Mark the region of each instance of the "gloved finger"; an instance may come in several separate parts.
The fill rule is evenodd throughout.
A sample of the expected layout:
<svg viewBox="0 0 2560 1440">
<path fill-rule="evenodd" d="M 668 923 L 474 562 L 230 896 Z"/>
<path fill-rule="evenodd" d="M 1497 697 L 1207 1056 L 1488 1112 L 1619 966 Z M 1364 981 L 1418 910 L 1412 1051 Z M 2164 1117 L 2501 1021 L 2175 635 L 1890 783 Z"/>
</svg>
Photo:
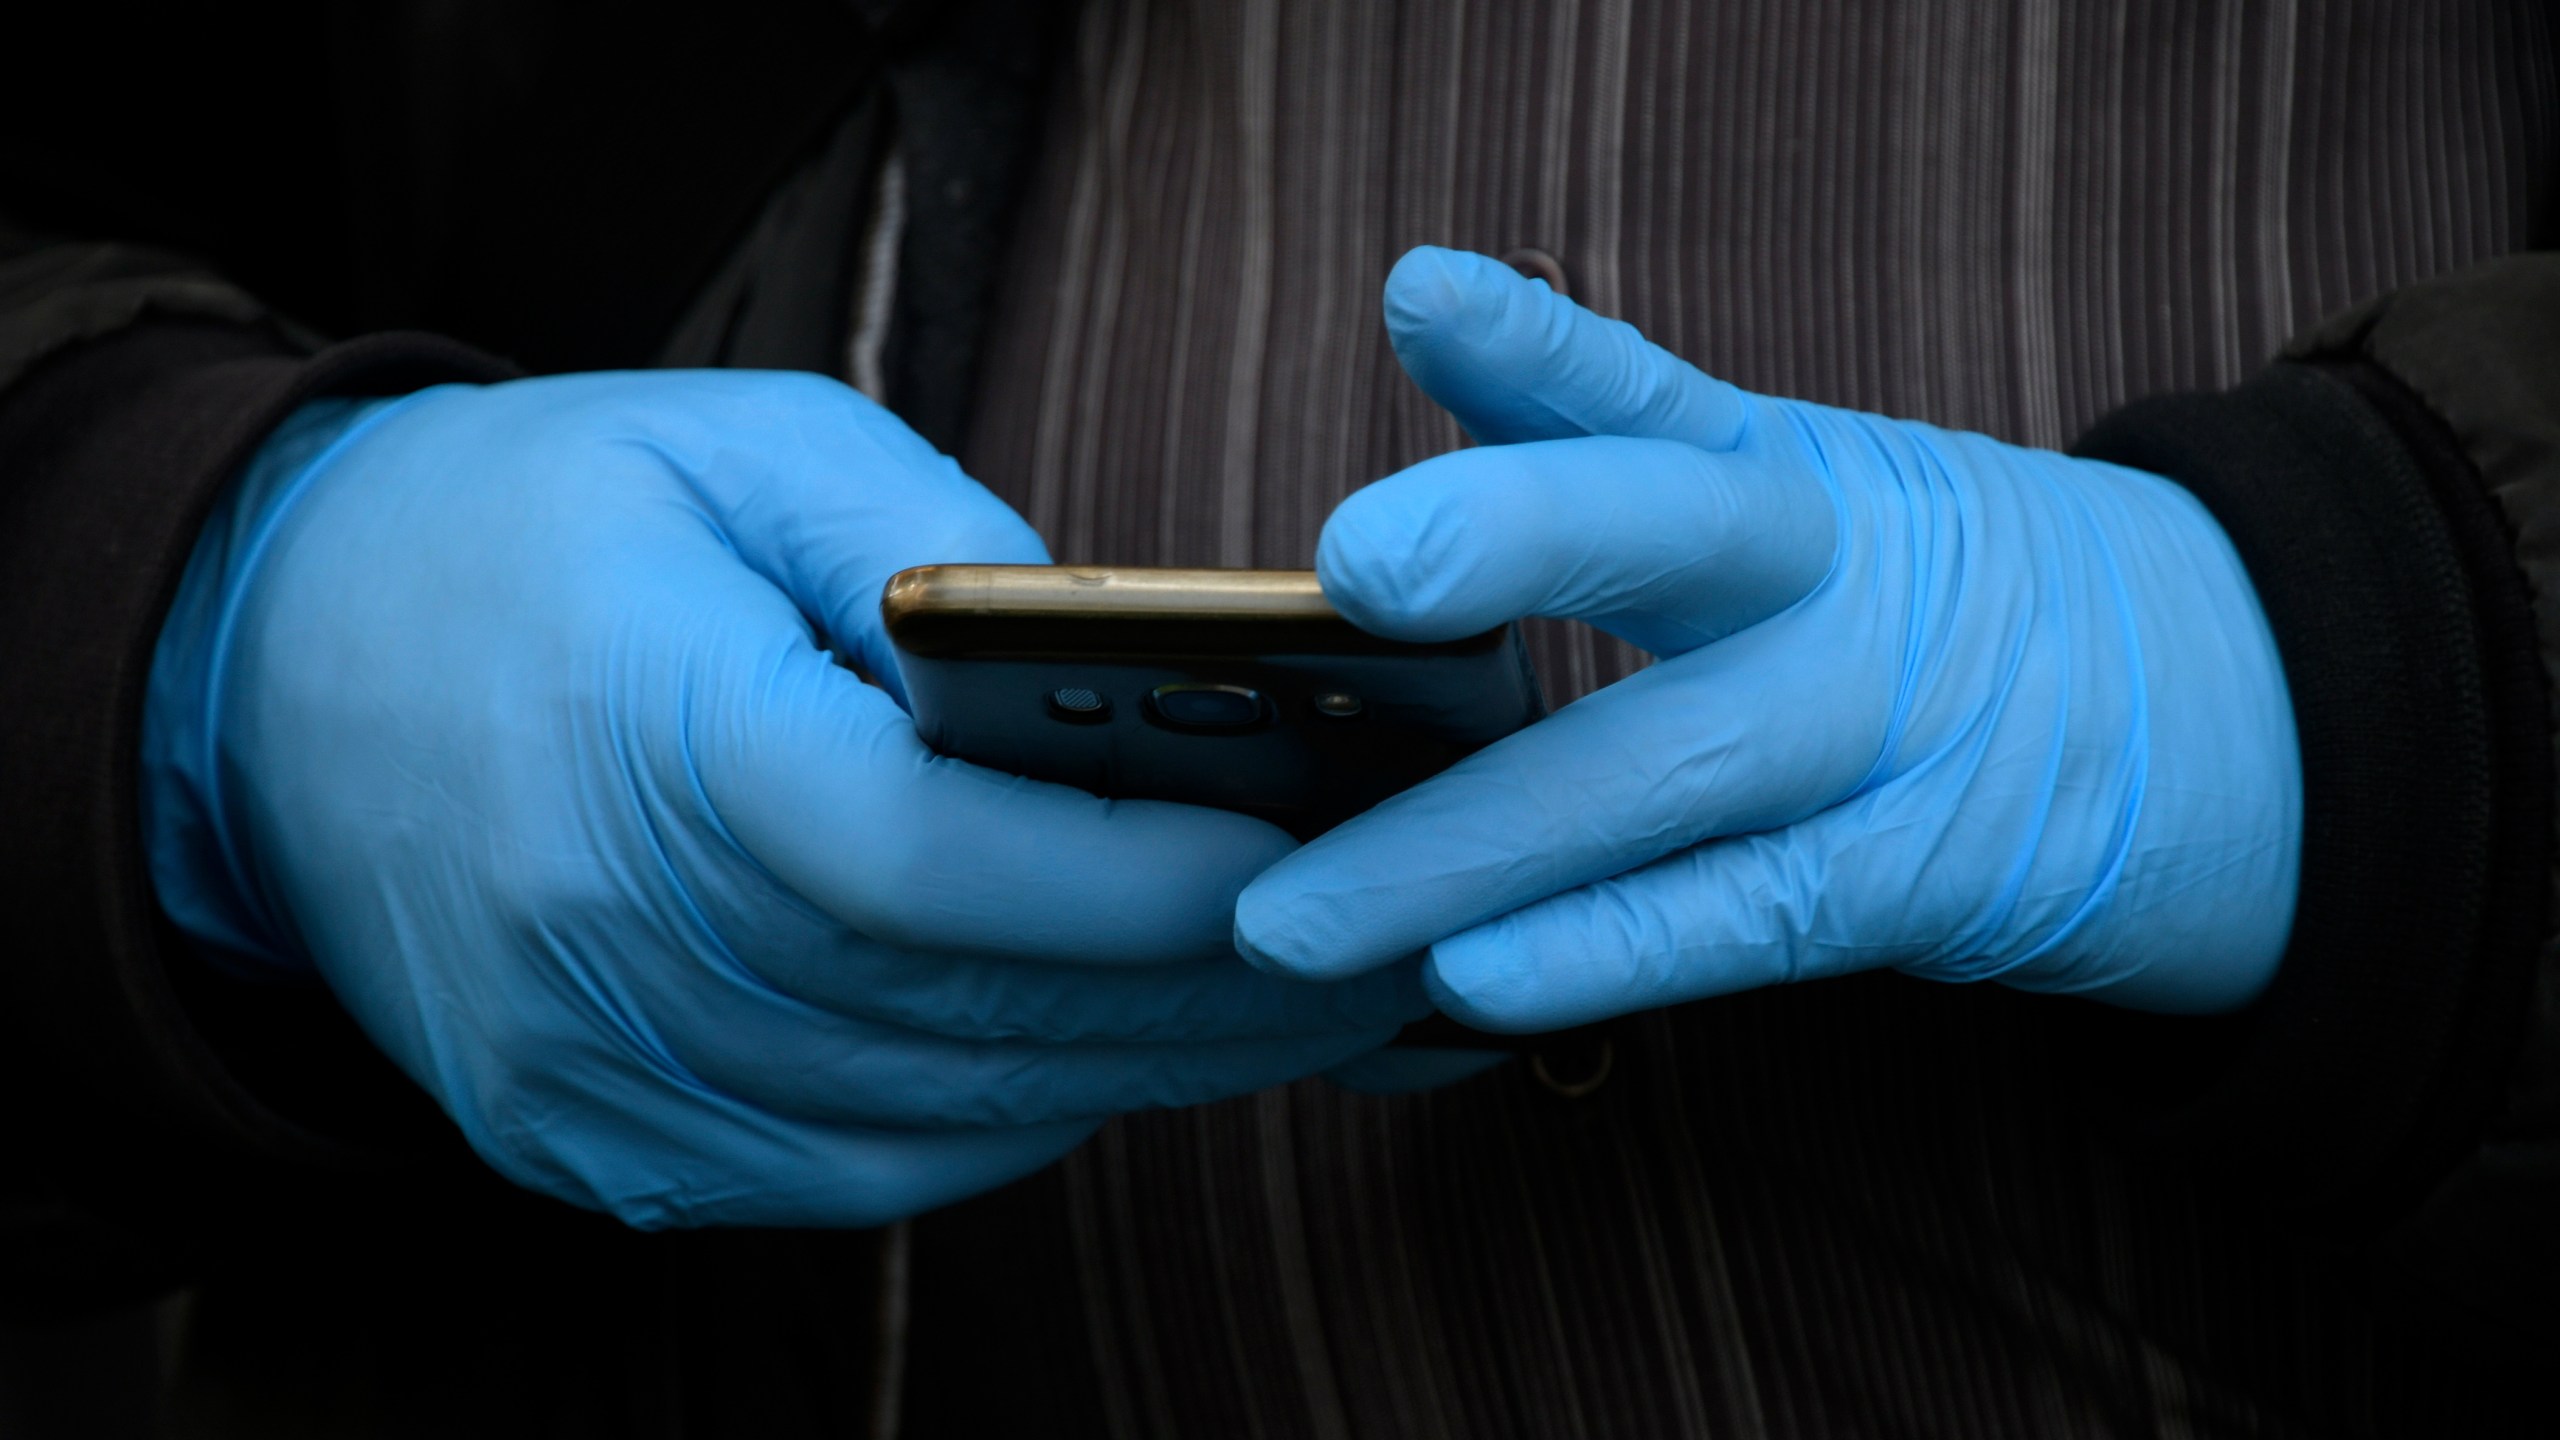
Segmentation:
<svg viewBox="0 0 2560 1440">
<path fill-rule="evenodd" d="M 476 1152 L 518 1185 L 602 1212 L 642 1230 L 715 1225 L 862 1227 L 885 1224 L 977 1194 L 1047 1166 L 1089 1137 L 1099 1121 L 1077 1120 L 1021 1128 L 924 1131 L 821 1125 L 767 1113 L 733 1096 L 703 1086 L 672 1090 L 648 1072 L 621 1066 L 543 1066 L 495 1097 L 479 1123 L 464 1127 Z"/>
<path fill-rule="evenodd" d="M 701 371 L 664 377 L 667 404 L 642 408 L 648 432 L 636 441 L 687 483 L 706 523 L 646 528 L 649 615 L 615 618 L 636 640 L 629 655 L 579 656 L 646 703 L 681 706 L 680 753 L 660 757 L 672 794 L 697 784 L 746 856 L 840 921 L 890 944 L 1097 963 L 1141 963 L 1226 955 L 1232 898 L 1244 881 L 1291 845 L 1281 830 L 1235 814 L 1154 802 L 1107 803 L 1076 790 L 1022 780 L 933 756 L 892 701 L 811 647 L 800 615 L 816 615 L 840 643 L 853 636 L 875 678 L 893 684 L 895 665 L 878 630 L 880 584 L 899 567 L 930 560 L 1038 561 L 1044 555 L 1027 525 L 886 412 L 843 387 L 812 376 Z M 614 426 L 631 424 L 631 376 L 601 388 Z M 589 563 L 635 564 L 622 552 Z"/>
<path fill-rule="evenodd" d="M 1751 396 L 1660 349 L 1627 323 L 1599 317 L 1503 264 L 1479 254 L 1422 246 L 1402 256 L 1385 283 L 1384 308 L 1391 344 L 1408 374 L 1477 438 L 1491 445 L 1599 434 L 1674 439 L 1720 451 L 1738 442 L 1752 408 Z"/>
<path fill-rule="evenodd" d="M 1069 1044 L 1100 1042 L 1182 1042 L 1325 1035 L 1403 1025 L 1428 1013 L 1416 966 L 1389 967 L 1341 984 L 1311 984 L 1254 970 L 1233 956 L 1139 967 L 1064 967 L 1051 962 L 899 949 L 830 926 L 809 945 L 751 958 L 753 971 L 786 992 L 830 1011 L 951 1038 Z"/>
<path fill-rule="evenodd" d="M 1317 838 L 1257 877 L 1237 901 L 1236 941 L 1248 959 L 1282 973 L 1322 979 L 1361 973 L 1537 900 L 1618 874 L 1709 838 L 1771 829 L 1810 816 L 1849 795 L 1874 767 L 1890 718 L 1890 698 L 1859 689 L 1892 669 L 1856 650 L 1880 642 L 1869 629 L 1822 624 L 1800 611 L 1640 672 L 1566 708 Z M 1841 654 L 1837 665 L 1805 665 L 1796 651 L 1819 642 Z"/>
<path fill-rule="evenodd" d="M 1892 963 L 1896 954 L 1880 935 L 1861 936 L 1839 925 L 1828 849 L 1799 832 L 1819 825 L 1716 841 L 1666 857 L 1646 867 L 1549 897 L 1436 942 L 1429 950 L 1425 980 L 1440 1007 L 1468 1025 L 1498 1034 L 1545 1031 L 1706 997 Z"/>
<path fill-rule="evenodd" d="M 698 1080 L 769 1113 L 823 1123 L 918 1129 L 1011 1127 L 1216 1101 L 1314 1074 L 1387 1043 L 1396 1026 L 1309 1036 L 1186 1042 L 1053 1045 L 1032 1042 L 957 1040 L 834 1014 L 774 994 L 740 991 L 698 1025 L 678 1021 L 662 1032 L 674 1086 Z"/>
<path fill-rule="evenodd" d="M 1161 802 L 1107 801 L 1068 787 L 1022 779 L 932 754 L 894 702 L 796 638 L 768 628 L 761 641 L 725 639 L 684 650 L 682 635 L 667 637 L 694 678 L 667 687 L 688 696 L 683 757 L 670 757 L 670 783 L 698 781 L 727 835 L 772 876 L 845 926 L 895 946 L 1081 964 L 1146 964 L 1228 957 L 1233 897 L 1251 877 L 1294 846 L 1284 831 L 1240 814 Z M 712 589 L 720 577 L 706 573 L 698 590 Z"/>
<path fill-rule="evenodd" d="M 1457 451 L 1427 460 L 1351 494 L 1327 521 L 1316 566 L 1329 601 L 1361 628 L 1400 639 L 1435 641 L 1464 637 L 1530 614 L 1583 619 L 1659 655 L 1678 655 L 1785 610 L 1819 584 L 1833 563 L 1838 533 L 1835 505 L 1824 482 L 1800 464 L 1706 451 L 1677 441 L 1596 437 Z"/>
<path fill-rule="evenodd" d="M 650 441 L 690 484 L 712 522 L 746 565 L 785 593 L 875 680 L 903 701 L 902 681 L 877 613 L 883 585 L 898 570 L 931 562 L 1047 564 L 1046 546 L 1022 518 L 889 412 L 846 386 L 820 376 L 782 372 L 703 371 L 668 373 L 669 403 L 652 414 Z"/>
<path fill-rule="evenodd" d="M 2229 986 L 2184 985 L 2174 996 L 2157 992 L 2142 954 L 2098 944 L 2020 983 L 2014 973 L 2072 938 L 2095 912 L 2085 888 L 2032 883 L 2021 869 L 2008 884 L 1984 885 L 1978 851 L 1984 830 L 2006 828 L 1979 815 L 1950 814 L 1935 790 L 1888 785 L 1787 828 L 1708 842 L 1626 873 L 1555 895 L 1440 940 L 1427 951 L 1425 981 L 1437 1006 L 1466 1024 L 1497 1033 L 1542 1031 L 1753 988 L 1888 967 L 1947 982 L 2010 980 L 2040 992 L 2098 995 L 2117 1003 L 2183 1013 L 2217 1013 L 2247 1002 L 2250 975 L 2236 970 Z M 1985 948 L 2022 932 L 2032 938 L 1994 959 Z M 2207 920 L 2188 943 L 2207 951 L 2216 938 Z"/>
</svg>

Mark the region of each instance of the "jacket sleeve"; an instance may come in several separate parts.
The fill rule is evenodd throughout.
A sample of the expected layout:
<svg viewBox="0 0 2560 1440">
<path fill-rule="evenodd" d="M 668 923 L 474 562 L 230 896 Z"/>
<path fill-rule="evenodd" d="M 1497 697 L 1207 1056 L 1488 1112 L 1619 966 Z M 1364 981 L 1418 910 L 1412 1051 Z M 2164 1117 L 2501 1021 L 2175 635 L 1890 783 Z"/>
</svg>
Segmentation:
<svg viewBox="0 0 2560 1440">
<path fill-rule="evenodd" d="M 253 987 L 181 960 L 149 896 L 136 810 L 140 709 L 156 632 L 201 520 L 223 482 L 282 416 L 315 395 L 392 393 L 439 381 L 500 379 L 503 365 L 434 337 L 388 335 L 317 349 L 240 290 L 179 257 L 121 245 L 47 245 L 0 234 L 0 816 L 0 909 L 10 940 L 0 974 L 0 1119 L 0 1298 L 13 1308 L 116 1299 L 167 1284 L 215 1232 L 314 1192 L 311 1178 L 407 1163 L 443 1142 L 430 1105 L 376 1055 L 318 985 Z"/>
<path fill-rule="evenodd" d="M 2510 257 L 2402 290 L 2320 326 L 2235 392 L 2145 400 L 2101 421 L 2077 450 L 2178 479 L 2216 514 L 2250 570 L 2281 652 L 2300 737 L 2306 835 L 2293 936 L 2276 984 L 2252 1014 L 2227 1023 L 2128 1020 L 2120 1050 L 2143 1095 L 2135 1125 L 2154 1146 L 2241 1183 L 2279 1211 L 2500 1325 L 2548 1327 L 2560 1281 L 2560 962 L 2553 953 L 2555 772 L 2551 682 L 2560 664 L 2560 254 Z"/>
<path fill-rule="evenodd" d="M 0 361 L 0 937 L 0 1310 L 150 1293 L 243 1241 L 234 1231 L 379 1197 L 384 1166 L 474 1171 L 440 1114 L 366 1042 L 318 985 L 255 988 L 177 957 L 147 889 L 135 816 L 140 704 L 159 620 L 216 491 L 277 420 L 313 396 L 388 392 L 514 373 L 482 353 L 396 327 L 429 326 L 546 370 L 640 365 L 816 142 L 879 83 L 886 55 L 966 20 L 989 32 L 985 8 L 819 0 L 706 11 L 688 27 L 582 26 L 558 5 L 455 7 L 402 0 L 367 6 L 278 5 L 184 19 L 81 13 L 25 81 L 0 90 Z M 329 348 L 278 314 L 366 338 Z M 57 243 L 51 234 L 148 239 L 155 243 Z"/>
</svg>

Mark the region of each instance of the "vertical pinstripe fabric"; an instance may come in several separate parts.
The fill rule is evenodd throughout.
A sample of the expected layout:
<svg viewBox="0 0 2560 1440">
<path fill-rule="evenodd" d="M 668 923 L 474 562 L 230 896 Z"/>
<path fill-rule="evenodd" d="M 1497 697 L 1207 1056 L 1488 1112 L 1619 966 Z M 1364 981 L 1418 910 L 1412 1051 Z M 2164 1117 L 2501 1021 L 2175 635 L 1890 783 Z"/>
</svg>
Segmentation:
<svg viewBox="0 0 2560 1440">
<path fill-rule="evenodd" d="M 1379 332 L 1378 281 L 1412 243 L 1551 250 L 1580 298 L 1740 384 L 2053 444 L 2133 396 L 2236 382 L 2296 327 L 2365 295 L 2517 246 L 2550 210 L 2560 131 L 2549 18 L 2538 3 L 1719 1 L 1099 0 L 1084 13 L 979 399 L 968 463 L 1075 561 L 1300 565 L 1344 492 L 1461 438 L 1397 373 Z M 2374 1317 L 2359 1290 L 2211 1196 L 2119 1160 L 2080 1123 L 2045 1009 L 2017 997 L 1872 977 L 1643 1016 L 1620 1033 L 1618 1073 L 1589 1100 L 1558 1099 L 1513 1068 L 1441 1094 L 1373 1101 L 1312 1085 L 1116 1125 L 1059 1171 L 919 1229 L 919 1343 L 1024 1356 L 1015 1385 L 916 1387 L 915 1434 L 1090 1425 L 1124 1436 L 2295 1435 L 2486 1432 L 2454 1362 Z M 1559 699 L 1622 676 L 1638 658 L 1581 630 L 1541 632 L 1540 663 Z"/>
</svg>

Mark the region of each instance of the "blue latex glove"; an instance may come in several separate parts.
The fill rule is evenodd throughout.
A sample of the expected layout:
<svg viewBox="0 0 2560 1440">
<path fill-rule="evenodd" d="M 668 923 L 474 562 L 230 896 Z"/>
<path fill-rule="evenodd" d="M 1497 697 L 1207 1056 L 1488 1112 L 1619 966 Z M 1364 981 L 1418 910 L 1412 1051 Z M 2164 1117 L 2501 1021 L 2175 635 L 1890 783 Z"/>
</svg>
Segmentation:
<svg viewBox="0 0 2560 1440">
<path fill-rule="evenodd" d="M 1437 457 L 1354 494 L 1328 522 L 1317 561 L 1328 597 L 1364 628 L 1420 641 L 1460 636 L 1522 615 L 1579 616 L 1662 659 L 1313 842 L 1254 881 L 1238 902 L 1239 946 L 1268 969 L 1305 977 L 1352 976 L 1428 946 L 1426 982 L 1443 1009 L 1483 1029 L 1529 1032 L 1757 986 L 1884 967 L 1948 981 L 1990 980 L 2168 1012 L 2228 1012 L 2259 995 L 2281 960 L 2296 894 L 2301 798 L 2291 713 L 2275 647 L 2243 567 L 2208 512 L 2174 484 L 2134 471 L 1921 425 L 1741 392 L 1480 256 L 1420 249 L 1400 262 L 1386 288 L 1388 323 L 1405 369 L 1487 446 Z"/>
<path fill-rule="evenodd" d="M 577 376 L 307 407 L 271 439 L 205 531 L 159 642 L 146 721 L 146 830 L 160 899 L 183 929 L 239 967 L 315 967 L 374 1040 L 444 1106 L 487 1162 L 521 1184 L 638 1223 L 865 1224 L 919 1211 L 1047 1164 L 1112 1112 L 1244 1093 L 1364 1054 L 1428 1008 L 1411 973 L 1318 987 L 1255 973 L 1230 950 L 1233 896 L 1291 844 L 1279 830 L 1234 814 L 1160 803 L 1117 803 L 932 757 L 891 694 L 866 684 L 814 643 L 812 621 L 884 684 L 897 676 L 876 612 L 883 579 L 912 562 L 1044 560 L 1030 528 L 888 414 L 843 387 L 807 376 L 720 372 Z"/>
</svg>

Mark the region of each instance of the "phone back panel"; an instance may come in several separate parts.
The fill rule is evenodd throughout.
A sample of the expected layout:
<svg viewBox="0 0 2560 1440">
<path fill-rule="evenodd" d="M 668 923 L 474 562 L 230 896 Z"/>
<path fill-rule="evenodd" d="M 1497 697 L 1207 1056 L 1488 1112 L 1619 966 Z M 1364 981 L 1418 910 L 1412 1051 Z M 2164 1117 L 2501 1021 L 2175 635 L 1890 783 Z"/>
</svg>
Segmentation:
<svg viewBox="0 0 2560 1440">
<path fill-rule="evenodd" d="M 1085 602 L 1073 613 L 972 613 L 966 605 L 918 602 L 911 593 L 904 605 L 885 607 L 917 728 L 935 752 L 1112 797 L 1173 800 L 1255 813 L 1305 839 L 1540 718 L 1544 706 L 1515 625 L 1442 644 L 1405 644 L 1370 636 L 1330 613 L 1237 613 L 1211 608 L 1182 612 L 1161 593 L 1121 611 Z"/>
</svg>

